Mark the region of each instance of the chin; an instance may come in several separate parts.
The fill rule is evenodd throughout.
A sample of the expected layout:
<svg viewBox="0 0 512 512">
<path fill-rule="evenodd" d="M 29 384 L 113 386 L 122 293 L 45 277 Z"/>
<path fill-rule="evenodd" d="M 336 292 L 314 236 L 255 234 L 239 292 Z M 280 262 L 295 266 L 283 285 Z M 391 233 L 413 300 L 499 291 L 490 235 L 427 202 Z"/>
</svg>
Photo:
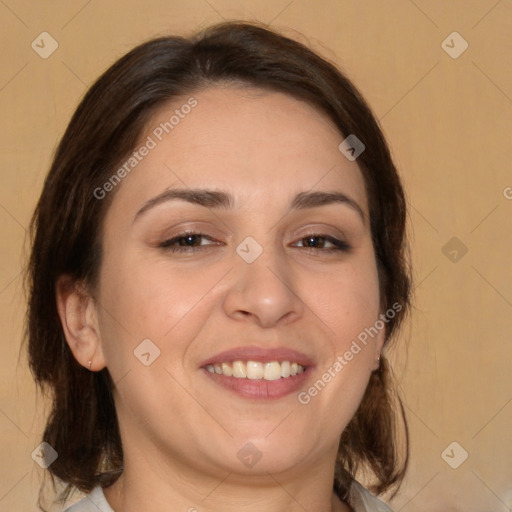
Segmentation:
<svg viewBox="0 0 512 512">
<path fill-rule="evenodd" d="M 267 437 L 258 435 L 250 437 L 246 437 L 233 443 L 234 447 L 236 444 L 235 457 L 232 464 L 232 471 L 238 473 L 264 476 L 286 472 L 298 467 L 304 462 L 307 446 L 310 442 L 303 441 L 290 435 L 273 437 L 271 432 Z M 314 450 L 313 445 L 310 450 Z"/>
</svg>

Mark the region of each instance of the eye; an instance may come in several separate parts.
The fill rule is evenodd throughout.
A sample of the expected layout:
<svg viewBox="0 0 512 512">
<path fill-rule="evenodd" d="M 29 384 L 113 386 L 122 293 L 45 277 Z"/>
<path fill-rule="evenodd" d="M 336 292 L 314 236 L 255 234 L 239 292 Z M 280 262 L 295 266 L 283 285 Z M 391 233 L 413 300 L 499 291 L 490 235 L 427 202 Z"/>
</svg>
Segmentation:
<svg viewBox="0 0 512 512">
<path fill-rule="evenodd" d="M 159 247 L 167 251 L 186 253 L 193 253 L 202 250 L 206 250 L 213 245 L 222 245 L 209 236 L 201 233 L 191 232 L 184 232 L 159 244 Z M 324 252 L 343 251 L 348 251 L 350 248 L 349 244 L 332 236 L 317 234 L 311 234 L 302 238 L 297 242 L 293 246 L 315 252 L 320 251 Z"/>
<path fill-rule="evenodd" d="M 205 248 L 212 245 L 219 245 L 220 243 L 215 241 L 207 235 L 199 233 L 190 232 L 186 232 L 178 235 L 159 244 L 159 246 L 167 251 L 176 252 L 195 252 L 202 247 Z M 212 243 L 202 243 L 208 241 Z"/>
<path fill-rule="evenodd" d="M 297 243 L 299 243 L 298 247 L 302 247 L 313 251 L 317 250 L 328 251 L 328 252 L 335 251 L 347 251 L 351 248 L 348 243 L 331 236 L 327 235 L 317 234 L 310 234 L 300 239 Z"/>
</svg>

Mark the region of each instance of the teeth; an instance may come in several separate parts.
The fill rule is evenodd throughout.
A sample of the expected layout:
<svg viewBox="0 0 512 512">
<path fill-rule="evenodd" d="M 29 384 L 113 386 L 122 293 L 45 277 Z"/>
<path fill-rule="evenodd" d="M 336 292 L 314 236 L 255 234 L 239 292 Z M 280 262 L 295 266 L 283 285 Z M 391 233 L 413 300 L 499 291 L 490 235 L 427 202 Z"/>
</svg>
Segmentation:
<svg viewBox="0 0 512 512">
<path fill-rule="evenodd" d="M 222 373 L 226 376 L 231 376 L 233 375 L 233 371 L 231 366 L 228 364 L 227 363 L 223 363 L 222 366 Z"/>
<path fill-rule="evenodd" d="M 233 377 L 240 378 L 245 378 L 247 377 L 246 366 L 242 361 L 235 361 L 232 366 L 233 372 Z"/>
<path fill-rule="evenodd" d="M 247 378 L 253 380 L 265 380 L 270 381 L 277 380 L 281 378 L 286 378 L 300 374 L 304 372 L 305 367 L 295 362 L 285 361 L 280 362 L 276 361 L 267 362 L 263 363 L 258 361 L 250 361 L 244 362 L 239 360 L 232 363 L 223 362 L 222 364 L 209 364 L 205 367 L 207 371 L 228 377 L 243 378 Z"/>
<path fill-rule="evenodd" d="M 262 379 L 264 375 L 263 366 L 261 362 L 249 361 L 247 363 L 247 378 L 251 379 L 258 380 Z"/>
<path fill-rule="evenodd" d="M 279 362 L 274 361 L 272 362 L 265 363 L 264 372 L 264 379 L 272 381 L 273 380 L 277 380 L 281 378 L 281 366 Z"/>
</svg>

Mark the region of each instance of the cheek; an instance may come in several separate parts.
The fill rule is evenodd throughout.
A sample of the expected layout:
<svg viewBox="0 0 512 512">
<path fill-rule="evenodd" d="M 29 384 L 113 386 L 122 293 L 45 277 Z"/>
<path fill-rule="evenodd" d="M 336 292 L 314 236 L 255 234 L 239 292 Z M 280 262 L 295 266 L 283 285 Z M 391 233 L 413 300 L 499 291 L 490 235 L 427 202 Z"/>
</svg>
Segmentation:
<svg viewBox="0 0 512 512">
<path fill-rule="evenodd" d="M 104 263 L 101 278 L 101 335 L 108 361 L 107 365 L 111 369 L 120 366 L 121 359 L 124 367 L 133 360 L 133 352 L 144 339 L 151 339 L 161 351 L 172 356 L 171 360 L 176 362 L 181 359 L 189 345 L 201 327 L 201 318 L 207 318 L 211 304 L 211 291 L 230 268 L 212 268 L 206 272 L 179 271 L 172 269 L 164 262 L 149 263 L 146 259 L 130 258 L 117 255 Z"/>
<path fill-rule="evenodd" d="M 314 313 L 328 328 L 327 332 L 330 344 L 330 356 L 322 363 L 317 379 L 301 396 L 299 402 L 311 408 L 320 417 L 322 411 L 328 410 L 332 412 L 326 419 L 333 431 L 338 432 L 339 428 L 347 424 L 355 412 L 362 398 L 373 368 L 375 356 L 374 345 L 385 334 L 383 330 L 378 331 L 372 330 L 379 318 L 380 297 L 378 276 L 373 253 L 368 253 L 368 257 L 321 281 L 309 303 Z"/>
<path fill-rule="evenodd" d="M 333 346 L 337 353 L 345 349 L 347 345 L 366 329 L 375 324 L 379 314 L 380 303 L 378 275 L 374 259 L 371 254 L 366 258 L 361 258 L 355 265 L 349 265 L 341 270 L 322 279 L 314 288 L 314 294 L 310 294 L 309 304 L 313 311 L 329 328 Z"/>
</svg>

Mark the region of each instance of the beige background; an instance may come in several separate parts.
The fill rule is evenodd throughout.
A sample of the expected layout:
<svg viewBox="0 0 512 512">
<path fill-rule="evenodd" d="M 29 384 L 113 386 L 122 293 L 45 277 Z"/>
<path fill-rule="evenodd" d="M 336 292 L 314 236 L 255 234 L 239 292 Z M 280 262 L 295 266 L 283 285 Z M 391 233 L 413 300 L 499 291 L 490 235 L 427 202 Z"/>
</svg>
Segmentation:
<svg viewBox="0 0 512 512">
<path fill-rule="evenodd" d="M 396 365 L 405 397 L 412 438 L 411 472 L 392 506 L 403 512 L 512 511 L 512 338 L 512 235 L 512 179 L 511 156 L 512 102 L 512 2 L 508 0 L 396 0 L 384 2 L 379 0 L 266 0 L 243 2 L 233 0 L 65 1 L 2 0 L 0 4 L 2 63 L 0 70 L 1 145 L 0 192 L 0 438 L 2 458 L 0 468 L 0 510 L 33 512 L 42 471 L 30 455 L 39 443 L 44 411 L 27 371 L 24 354 L 19 355 L 23 331 L 24 296 L 21 275 L 26 228 L 56 144 L 85 89 L 115 59 L 141 41 L 155 35 L 182 33 L 225 19 L 238 18 L 263 21 L 293 36 L 296 29 L 320 52 L 341 65 L 366 96 L 387 135 L 407 189 L 410 210 L 412 255 L 415 263 L 416 293 L 414 317 L 400 342 Z M 50 33 L 60 46 L 44 60 L 30 46 L 42 31 Z M 457 58 L 449 57 L 441 43 L 456 30 L 470 46 Z M 462 449 L 469 453 L 468 460 L 453 470 L 440 455 L 454 440 L 461 446 L 447 452 L 452 465 L 460 461 Z M 449 37 L 446 43 L 452 52 L 460 51 L 462 41 Z M 443 249 L 454 236 L 460 241 Z"/>
</svg>

